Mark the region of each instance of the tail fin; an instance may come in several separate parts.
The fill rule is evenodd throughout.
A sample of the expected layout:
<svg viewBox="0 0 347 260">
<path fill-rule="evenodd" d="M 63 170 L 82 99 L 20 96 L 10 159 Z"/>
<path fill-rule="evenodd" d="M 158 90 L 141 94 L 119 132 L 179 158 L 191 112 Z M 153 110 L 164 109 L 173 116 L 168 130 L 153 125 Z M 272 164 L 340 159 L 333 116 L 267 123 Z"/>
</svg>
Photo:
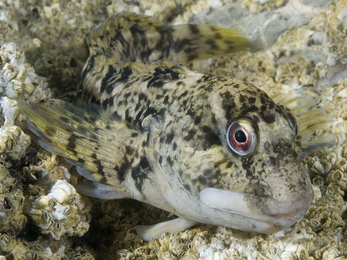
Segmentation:
<svg viewBox="0 0 347 260">
<path fill-rule="evenodd" d="M 194 60 L 203 59 L 218 55 L 244 50 L 253 46 L 250 40 L 235 30 L 206 25 L 181 24 L 181 25 L 167 26 L 149 17 L 137 15 L 132 13 L 121 13 L 107 20 L 103 23 L 91 31 L 87 38 L 87 42 L 90 52 L 90 56 L 100 54 L 109 55 L 119 62 L 151 62 L 164 59 L 168 59 L 174 62 L 186 64 Z"/>
</svg>

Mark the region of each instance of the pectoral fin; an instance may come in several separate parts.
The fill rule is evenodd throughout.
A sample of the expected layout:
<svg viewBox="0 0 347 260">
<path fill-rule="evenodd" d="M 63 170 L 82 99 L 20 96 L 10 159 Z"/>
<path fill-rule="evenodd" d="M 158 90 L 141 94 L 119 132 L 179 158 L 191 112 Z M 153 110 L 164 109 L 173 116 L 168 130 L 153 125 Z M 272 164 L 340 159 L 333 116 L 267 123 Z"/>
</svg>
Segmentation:
<svg viewBox="0 0 347 260">
<path fill-rule="evenodd" d="M 182 218 L 177 218 L 175 219 L 159 223 L 151 226 L 139 225 L 135 227 L 137 233 L 143 240 L 148 241 L 152 239 L 153 238 L 159 239 L 164 232 L 174 233 L 176 232 L 180 232 L 197 224 L 197 222 L 193 221 L 186 220 Z"/>
<path fill-rule="evenodd" d="M 130 197 L 130 195 L 121 183 L 123 180 L 118 177 L 125 175 L 121 170 L 124 163 L 129 163 L 130 159 L 124 162 L 126 153 L 126 146 L 130 145 L 131 140 L 132 146 L 136 146 L 141 138 L 141 134 L 126 123 L 118 120 L 106 114 L 102 109 L 95 105 L 83 109 L 67 103 L 62 106 L 54 105 L 48 107 L 41 105 L 28 105 L 23 101 L 19 101 L 18 105 L 27 119 L 27 123 L 30 130 L 40 138 L 38 142 L 43 148 L 66 158 L 69 162 L 77 166 L 78 172 L 87 179 L 95 183 L 94 188 L 99 188 L 103 191 L 95 194 L 97 197 L 107 198 L 112 190 L 117 192 L 117 195 L 112 195 L 112 198 L 116 198 Z M 89 190 L 88 194 L 94 194 Z"/>
</svg>

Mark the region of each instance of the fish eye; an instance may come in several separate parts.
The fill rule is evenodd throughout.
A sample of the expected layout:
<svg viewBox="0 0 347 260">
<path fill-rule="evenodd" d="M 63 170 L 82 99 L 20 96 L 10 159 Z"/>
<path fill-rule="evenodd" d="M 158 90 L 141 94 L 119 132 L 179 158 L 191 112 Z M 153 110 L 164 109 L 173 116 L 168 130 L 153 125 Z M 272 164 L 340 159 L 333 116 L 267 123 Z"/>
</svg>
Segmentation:
<svg viewBox="0 0 347 260">
<path fill-rule="evenodd" d="M 239 155 L 247 155 L 251 153 L 254 149 L 256 144 L 256 137 L 255 130 L 252 123 L 250 121 L 243 119 L 233 122 L 229 127 L 227 133 L 227 141 L 229 146 L 233 151 L 234 152 Z"/>
</svg>

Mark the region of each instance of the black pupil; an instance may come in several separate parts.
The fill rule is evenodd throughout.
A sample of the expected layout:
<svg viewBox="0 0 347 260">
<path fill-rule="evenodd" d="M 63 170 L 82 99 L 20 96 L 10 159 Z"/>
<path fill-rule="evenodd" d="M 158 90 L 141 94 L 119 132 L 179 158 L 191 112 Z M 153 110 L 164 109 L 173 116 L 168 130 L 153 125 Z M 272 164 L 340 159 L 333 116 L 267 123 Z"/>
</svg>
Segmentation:
<svg viewBox="0 0 347 260">
<path fill-rule="evenodd" d="M 246 142 L 247 139 L 245 133 L 243 131 L 239 130 L 237 132 L 236 130 L 235 136 L 235 140 L 240 143 L 242 143 Z"/>
</svg>

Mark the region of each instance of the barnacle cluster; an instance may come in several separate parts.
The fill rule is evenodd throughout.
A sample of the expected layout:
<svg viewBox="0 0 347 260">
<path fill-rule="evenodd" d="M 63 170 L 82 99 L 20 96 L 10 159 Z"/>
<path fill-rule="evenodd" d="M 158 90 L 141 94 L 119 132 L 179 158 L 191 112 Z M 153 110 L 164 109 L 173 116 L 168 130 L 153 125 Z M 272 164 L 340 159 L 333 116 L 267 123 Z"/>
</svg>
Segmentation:
<svg viewBox="0 0 347 260">
<path fill-rule="evenodd" d="M 72 236 L 75 235 L 82 236 L 89 228 L 91 203 L 87 198 L 83 198 L 80 194 L 77 193 L 75 188 L 65 180 L 57 180 L 47 195 L 41 196 L 32 203 L 32 207 L 29 213 L 30 216 L 36 225 L 40 227 L 43 234 L 50 234 L 53 238 L 58 240 L 64 235 L 68 235 Z"/>
<path fill-rule="evenodd" d="M 72 250 L 66 242 L 61 243 L 54 245 L 57 247 L 52 250 L 50 246 L 46 239 L 39 238 L 35 242 L 27 241 L 21 241 L 5 233 L 0 233 L 0 253 L 6 255 L 12 255 L 13 259 L 28 260 L 35 260 L 39 259 L 46 260 L 58 260 L 62 259 L 95 260 L 91 253 L 87 252 L 81 248 L 79 248 Z M 0 259 L 8 259 L 4 255 L 0 255 Z"/>
<path fill-rule="evenodd" d="M 0 157 L 0 232 L 5 232 L 9 230 L 14 233 L 17 233 L 23 228 L 27 221 L 27 217 L 23 213 L 23 209 L 25 198 L 22 191 L 19 187 L 15 178 L 11 177 L 8 170 L 1 161 L 2 160 Z"/>
<path fill-rule="evenodd" d="M 49 239 L 36 235 L 49 233 L 53 237 L 83 235 L 89 228 L 91 202 L 89 200 L 76 193 L 75 189 L 64 179 L 70 179 L 69 172 L 65 167 L 57 167 L 56 157 L 51 155 L 47 156 L 47 152 L 37 153 L 35 148 L 28 148 L 32 143 L 30 136 L 25 131 L 25 124 L 16 103 L 17 99 L 24 99 L 34 103 L 51 98 L 51 92 L 48 86 L 46 79 L 37 75 L 32 65 L 28 63 L 22 48 L 18 47 L 27 43 L 29 36 L 22 37 L 23 42 L 7 42 L 12 36 L 17 37 L 20 29 L 18 25 L 18 15 L 13 15 L 18 11 L 11 9 L 0 11 L 2 16 L 0 31 L 0 40 L 1 44 L 0 53 L 0 108 L 1 114 L 0 119 L 1 123 L 0 132 L 0 255 L 12 256 L 16 259 L 50 259 L 48 258 L 59 259 L 70 256 L 71 259 L 78 256 L 82 259 L 94 259 L 88 251 L 75 248 L 67 248 L 61 252 L 58 245 L 55 253 L 53 247 L 46 243 L 39 242 L 39 240 L 49 241 Z M 43 226 L 38 217 L 40 213 L 51 218 Z M 27 47 L 37 48 L 39 39 L 30 39 L 30 43 Z M 28 240 L 23 243 L 19 237 L 24 234 Z M 52 193 L 46 193 L 52 186 Z M 42 203 L 46 197 L 48 204 Z M 67 246 L 62 243 L 63 249 Z M 38 228 L 42 229 L 41 233 Z M 60 174 L 63 170 L 64 174 Z"/>
<path fill-rule="evenodd" d="M 14 120 L 18 117 L 19 111 L 16 105 L 16 102 L 6 97 L 5 97 L 0 100 L 0 105 L 2 109 L 4 119 L 4 123 L 2 125 L 0 129 L 0 153 L 4 156 L 8 156 L 14 160 L 18 160 L 24 157 L 28 148 L 31 143 L 30 137 L 23 132 L 20 127 L 14 125 Z"/>
<path fill-rule="evenodd" d="M 243 6 L 244 6 L 253 12 L 257 12 L 265 10 L 274 10 L 284 5 L 289 1 L 287 0 L 246 0 L 243 2 Z"/>
<path fill-rule="evenodd" d="M 18 48 L 16 44 L 10 42 L 2 45 L 0 49 L 0 92 L 1 96 L 5 96 L 12 99 L 17 99 L 21 96 L 27 99 L 32 102 L 37 102 L 43 99 L 50 97 L 50 91 L 47 87 L 46 81 L 44 78 L 40 77 L 34 72 L 34 68 L 28 63 L 26 61 L 24 53 Z"/>
<path fill-rule="evenodd" d="M 320 1 L 312 0 L 236 0 L 216 1 L 198 0 L 166 1 L 164 6 L 150 1 L 40 1 L 5 0 L 1 2 L 0 18 L 0 184 L 0 259 L 94 259 L 92 253 L 105 259 L 227 259 L 342 259 L 347 257 L 346 237 L 347 233 L 346 209 L 347 169 L 346 121 L 347 113 L 347 63 L 345 54 L 347 46 L 347 5 L 345 0 Z M 78 194 L 71 184 L 75 184 L 72 168 L 64 161 L 40 148 L 31 141 L 16 105 L 16 100 L 21 98 L 34 103 L 50 99 L 55 95 L 68 101 L 73 95 L 81 69 L 88 54 L 84 45 L 85 37 L 93 26 L 107 17 L 121 11 L 130 11 L 153 16 L 164 22 L 181 23 L 204 23 L 238 29 L 249 36 L 256 43 L 257 51 L 237 53 L 205 61 L 193 63 L 192 67 L 204 73 L 230 76 L 253 83 L 272 95 L 277 93 L 307 95 L 320 101 L 320 105 L 331 115 L 334 122 L 320 130 L 319 134 L 329 133 L 335 137 L 337 145 L 320 149 L 304 159 L 305 163 L 310 171 L 315 197 L 306 215 L 293 227 L 272 235 L 251 234 L 219 227 L 200 225 L 180 233 L 173 234 L 165 233 L 160 239 L 144 242 L 135 234 L 133 227 L 138 224 L 153 224 L 170 218 L 167 213 L 135 201 L 104 201 L 94 200 L 94 209 L 90 209 L 90 201 Z M 73 237 L 82 235 L 77 244 Z M 30 148 L 38 153 L 29 156 Z"/>
</svg>

